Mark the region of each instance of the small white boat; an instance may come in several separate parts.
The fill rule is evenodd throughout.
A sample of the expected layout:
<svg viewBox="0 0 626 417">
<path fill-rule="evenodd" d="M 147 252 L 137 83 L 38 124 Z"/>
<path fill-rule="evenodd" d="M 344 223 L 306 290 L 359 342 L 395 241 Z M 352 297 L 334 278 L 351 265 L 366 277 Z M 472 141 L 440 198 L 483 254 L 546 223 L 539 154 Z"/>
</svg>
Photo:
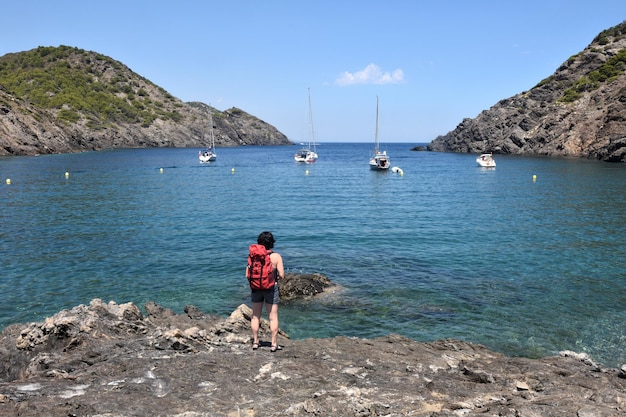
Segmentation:
<svg viewBox="0 0 626 417">
<path fill-rule="evenodd" d="M 493 158 L 492 153 L 484 153 L 486 154 L 481 154 L 476 160 L 477 164 L 482 167 L 496 167 L 496 163 L 494 159 Z"/>
<path fill-rule="evenodd" d="M 389 157 L 385 151 L 379 151 L 378 130 L 378 114 L 379 116 L 378 107 L 378 98 L 377 96 L 376 117 L 375 144 L 375 147 L 373 155 L 369 161 L 369 165 L 371 170 L 376 170 L 380 171 L 389 169 L 391 165 Z"/>
<path fill-rule="evenodd" d="M 318 155 L 316 152 L 316 145 L 313 124 L 311 104 L 310 95 L 310 90 L 308 90 L 308 119 L 309 137 L 310 135 L 308 146 L 301 149 L 294 155 L 294 159 L 296 162 L 307 163 L 314 163 L 318 159 Z M 313 144 L 313 148 L 311 148 L 311 143 Z"/>
<path fill-rule="evenodd" d="M 213 148 L 208 148 L 201 151 L 199 151 L 199 161 L 202 163 L 206 163 L 215 161 L 217 158 L 217 156 Z"/>
<path fill-rule="evenodd" d="M 199 151 L 198 155 L 200 163 L 206 163 L 215 161 L 217 159 L 217 155 L 215 149 L 215 144 L 213 128 L 213 122 L 211 110 L 209 110 L 210 120 L 209 119 L 210 129 L 210 146 L 206 149 Z"/>
<path fill-rule="evenodd" d="M 379 152 L 381 151 L 376 151 L 372 157 L 369 162 L 370 169 L 375 170 L 388 170 L 390 166 L 390 161 L 388 156 L 385 151 Z"/>
<path fill-rule="evenodd" d="M 315 162 L 318 158 L 318 156 L 316 152 L 308 148 L 303 148 L 297 152 L 294 156 L 294 159 L 296 162 L 311 163 Z"/>
</svg>

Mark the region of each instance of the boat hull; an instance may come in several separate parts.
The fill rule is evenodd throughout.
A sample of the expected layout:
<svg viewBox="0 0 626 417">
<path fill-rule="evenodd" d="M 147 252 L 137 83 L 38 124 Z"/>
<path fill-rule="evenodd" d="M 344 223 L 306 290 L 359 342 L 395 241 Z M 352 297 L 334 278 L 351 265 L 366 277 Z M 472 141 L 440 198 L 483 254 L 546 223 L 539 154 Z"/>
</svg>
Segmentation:
<svg viewBox="0 0 626 417">
<path fill-rule="evenodd" d="M 389 158 L 385 153 L 387 152 L 377 153 L 370 159 L 369 164 L 371 170 L 384 171 L 389 169 L 391 164 Z"/>
<path fill-rule="evenodd" d="M 318 155 L 315 152 L 307 150 L 302 150 L 294 155 L 294 159 L 296 162 L 305 163 L 313 163 L 318 159 Z"/>
<path fill-rule="evenodd" d="M 200 151 L 198 156 L 199 158 L 199 162 L 204 163 L 212 162 L 216 160 L 218 156 L 214 153 L 209 151 L 203 151 L 205 152 Z"/>
<path fill-rule="evenodd" d="M 493 158 L 492 154 L 481 154 L 476 160 L 477 165 L 483 167 L 493 168 L 496 167 L 496 163 L 494 159 Z"/>
<path fill-rule="evenodd" d="M 390 169 L 387 167 L 381 167 L 375 164 L 376 163 L 372 164 L 370 162 L 370 170 L 379 171 L 387 171 Z"/>
</svg>

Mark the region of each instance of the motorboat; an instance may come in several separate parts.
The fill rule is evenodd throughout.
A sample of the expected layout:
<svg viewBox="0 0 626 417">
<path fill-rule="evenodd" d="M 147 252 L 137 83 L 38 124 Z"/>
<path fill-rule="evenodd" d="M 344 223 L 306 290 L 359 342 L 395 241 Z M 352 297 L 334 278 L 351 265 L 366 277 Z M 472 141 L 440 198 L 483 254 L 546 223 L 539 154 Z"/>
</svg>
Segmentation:
<svg viewBox="0 0 626 417">
<path fill-rule="evenodd" d="M 483 167 L 487 167 L 491 168 L 496 167 L 496 163 L 492 155 L 492 153 L 484 153 L 477 157 L 476 161 L 479 166 Z"/>
</svg>

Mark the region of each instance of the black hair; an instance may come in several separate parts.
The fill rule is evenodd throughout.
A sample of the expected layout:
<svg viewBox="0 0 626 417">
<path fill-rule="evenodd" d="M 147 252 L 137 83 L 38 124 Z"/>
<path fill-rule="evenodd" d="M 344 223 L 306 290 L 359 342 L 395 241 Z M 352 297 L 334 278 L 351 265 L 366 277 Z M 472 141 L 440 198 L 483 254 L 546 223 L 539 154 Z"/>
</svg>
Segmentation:
<svg viewBox="0 0 626 417">
<path fill-rule="evenodd" d="M 275 240 L 271 232 L 267 231 L 264 231 L 258 236 L 257 243 L 263 245 L 268 250 L 273 248 L 275 241 Z"/>
</svg>

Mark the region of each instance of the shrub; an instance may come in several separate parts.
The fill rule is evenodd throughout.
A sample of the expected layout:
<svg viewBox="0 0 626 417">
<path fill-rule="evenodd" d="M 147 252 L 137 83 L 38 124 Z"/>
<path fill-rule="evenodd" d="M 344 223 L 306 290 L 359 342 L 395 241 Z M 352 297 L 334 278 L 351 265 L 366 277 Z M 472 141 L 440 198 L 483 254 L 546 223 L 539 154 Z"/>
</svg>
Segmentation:
<svg viewBox="0 0 626 417">
<path fill-rule="evenodd" d="M 83 117 L 89 120 L 89 125 L 105 125 L 111 122 L 141 123 L 148 126 L 158 117 L 179 122 L 184 117 L 177 111 L 168 110 L 181 106 L 178 100 L 161 88 L 157 87 L 162 97 L 151 100 L 145 86 L 156 87 L 146 79 L 134 73 L 120 63 L 100 54 L 65 46 L 59 47 L 39 47 L 30 51 L 6 55 L 0 58 L 0 84 L 10 93 L 43 109 L 57 109 L 57 119 L 72 123 Z M 104 66 L 108 74 L 111 70 L 115 71 L 109 80 L 100 72 Z M 138 102 L 137 96 L 145 99 Z"/>
<path fill-rule="evenodd" d="M 80 121 L 80 116 L 76 111 L 69 109 L 61 109 L 57 114 L 57 118 L 60 120 L 71 123 L 76 123 L 79 119 Z"/>
</svg>

